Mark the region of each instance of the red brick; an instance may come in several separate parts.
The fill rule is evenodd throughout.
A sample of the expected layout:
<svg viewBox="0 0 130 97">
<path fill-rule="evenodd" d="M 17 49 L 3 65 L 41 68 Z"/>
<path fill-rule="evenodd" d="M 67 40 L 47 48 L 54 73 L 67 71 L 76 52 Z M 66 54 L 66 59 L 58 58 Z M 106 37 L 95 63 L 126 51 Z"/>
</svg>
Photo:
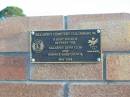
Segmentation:
<svg viewBox="0 0 130 97">
<path fill-rule="evenodd" d="M 83 64 L 79 63 L 81 64 L 33 64 L 31 72 L 31 76 L 33 80 L 102 80 L 102 63 L 94 64 Z"/>
<path fill-rule="evenodd" d="M 0 39 L 0 51 L 3 52 L 15 52 L 22 51 L 26 52 L 24 51 L 29 51 L 30 45 L 29 46 L 30 42 L 30 38 L 29 33 L 30 32 L 33 30 L 52 30 L 63 29 L 63 17 L 61 16 L 44 16 L 46 17 L 42 16 L 44 17 L 12 17 L 8 18 L 5 20 L 1 22 L 0 23 L 0 34 L 1 32 Z"/>
<path fill-rule="evenodd" d="M 108 61 L 106 62 L 107 68 L 107 80 L 130 80 L 130 54 L 125 54 L 127 53 L 123 54 L 119 53 L 118 54 L 114 53 L 116 54 L 109 54 L 106 59 Z"/>
<path fill-rule="evenodd" d="M 26 32 L 28 28 L 28 17 L 12 17 L 8 18 L 4 19 L 6 20 L 0 21 L 0 30 L 1 34 L 0 39 L 7 38 L 9 38 L 10 36 L 10 38 L 18 35 L 18 34 Z"/>
<path fill-rule="evenodd" d="M 68 19 L 68 29 L 102 29 L 101 36 L 101 43 L 103 44 L 101 44 L 103 52 L 104 51 L 129 51 L 130 49 L 130 32 L 129 34 L 130 30 L 130 14 L 127 14 L 124 13 L 120 14 L 105 14 L 89 15 L 72 15 L 68 16 L 67 21 Z"/>
<path fill-rule="evenodd" d="M 70 86 L 70 90 L 69 97 L 130 97 L 130 85 L 128 84 L 126 85 L 120 84 L 116 85 L 118 84 L 113 85 L 115 84 L 111 85 L 97 84 L 74 84 Z"/>
<path fill-rule="evenodd" d="M 26 70 L 25 66 L 28 65 L 24 63 L 26 63 L 25 57 L 21 56 L 15 56 L 17 57 L 11 56 L 0 56 L 0 80 L 24 80 L 25 78 L 26 73 L 25 75 L 25 68 Z"/>
<path fill-rule="evenodd" d="M 63 86 L 60 84 L 0 84 L 0 97 L 63 97 Z"/>
<path fill-rule="evenodd" d="M 64 27 L 63 22 L 63 17 L 61 16 L 39 16 L 35 17 L 30 17 L 29 20 L 29 26 L 28 30 L 30 31 L 34 30 L 38 31 L 39 30 L 61 30 L 59 29 L 63 30 Z"/>
</svg>

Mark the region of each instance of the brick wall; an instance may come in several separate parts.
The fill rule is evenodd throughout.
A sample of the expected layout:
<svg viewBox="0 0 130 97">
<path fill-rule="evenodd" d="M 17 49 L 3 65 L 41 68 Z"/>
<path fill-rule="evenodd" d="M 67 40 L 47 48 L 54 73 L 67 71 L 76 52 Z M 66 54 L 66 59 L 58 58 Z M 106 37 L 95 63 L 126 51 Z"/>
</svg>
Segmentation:
<svg viewBox="0 0 130 97">
<path fill-rule="evenodd" d="M 53 16 L 31 17 L 19 17 L 15 18 L 15 17 L 8 18 L 0 21 L 0 97 L 130 97 L 130 14 L 120 13 L 122 14 L 110 14 L 88 15 L 81 15 L 59 16 Z M 80 64 L 62 64 L 31 64 L 29 57 L 30 57 L 29 53 L 29 31 L 36 30 L 52 30 L 75 29 L 92 29 L 98 29 L 98 28 L 102 29 L 101 37 L 102 53 L 102 61 L 97 64 L 88 64 L 84 63 Z"/>
</svg>

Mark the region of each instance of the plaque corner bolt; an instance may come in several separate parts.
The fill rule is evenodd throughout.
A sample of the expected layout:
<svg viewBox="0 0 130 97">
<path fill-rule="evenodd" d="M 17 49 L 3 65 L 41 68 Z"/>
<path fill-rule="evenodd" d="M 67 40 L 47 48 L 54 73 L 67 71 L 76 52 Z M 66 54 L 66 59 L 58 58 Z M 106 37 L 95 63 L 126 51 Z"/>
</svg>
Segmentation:
<svg viewBox="0 0 130 97">
<path fill-rule="evenodd" d="M 33 31 L 30 33 L 33 35 L 36 33 Z"/>
<path fill-rule="evenodd" d="M 33 62 L 35 62 L 35 59 L 33 58 L 30 60 Z"/>
<path fill-rule="evenodd" d="M 101 58 L 97 58 L 97 61 L 100 62 L 101 60 Z"/>
<path fill-rule="evenodd" d="M 101 33 L 101 30 L 99 29 L 97 29 L 97 33 Z"/>
</svg>

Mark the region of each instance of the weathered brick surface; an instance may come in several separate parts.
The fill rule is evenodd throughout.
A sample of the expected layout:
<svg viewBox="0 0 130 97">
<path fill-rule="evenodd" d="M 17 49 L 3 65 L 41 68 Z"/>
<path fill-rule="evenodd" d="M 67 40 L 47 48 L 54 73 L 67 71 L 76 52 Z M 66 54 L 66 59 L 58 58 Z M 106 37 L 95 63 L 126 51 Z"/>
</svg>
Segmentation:
<svg viewBox="0 0 130 97">
<path fill-rule="evenodd" d="M 63 17 L 61 16 L 41 16 L 37 17 L 30 17 L 29 20 L 29 28 L 28 29 L 29 31 L 34 30 L 38 31 L 39 30 L 63 30 L 64 27 L 63 22 Z"/>
<path fill-rule="evenodd" d="M 31 75 L 31 76 L 33 80 L 102 80 L 102 64 L 100 63 L 98 64 L 36 64 L 32 66 Z"/>
<path fill-rule="evenodd" d="M 107 63 L 106 61 L 107 69 L 107 79 L 110 80 L 130 80 L 130 54 L 125 54 L 127 53 L 123 54 L 119 53 L 117 54 L 109 54 L 106 59 Z"/>
<path fill-rule="evenodd" d="M 6 20 L 0 21 L 0 31 L 1 33 L 0 38 L 2 39 L 6 38 L 6 39 L 10 37 L 10 38 L 13 37 L 14 39 L 14 35 L 16 35 L 27 31 L 28 27 L 28 18 L 30 17 L 12 17 L 8 18 L 4 19 Z"/>
<path fill-rule="evenodd" d="M 28 34 L 24 32 L 27 32 L 28 26 L 28 18 L 26 17 L 16 17 L 18 18 L 13 17 L 11 18 L 7 18 L 6 20 L 0 21 L 0 34 L 1 32 L 0 39 L 0 51 L 3 52 L 9 52 L 13 51 L 11 52 L 22 51 L 27 51 L 28 49 L 29 41 L 28 37 L 29 39 L 29 34 Z"/>
<path fill-rule="evenodd" d="M 25 71 L 26 67 L 24 66 L 28 65 L 26 63 L 26 58 L 22 56 L 0 56 L 0 80 L 24 80 L 26 77 Z"/>
<path fill-rule="evenodd" d="M 113 85 L 102 85 L 94 84 L 88 85 L 90 84 L 86 85 L 88 84 L 74 84 L 70 86 L 70 90 L 69 97 L 130 97 L 130 87 L 129 83 L 128 85 L 120 85 L 122 84 L 116 85 L 117 84 Z"/>
<path fill-rule="evenodd" d="M 130 15 L 128 14 L 100 14 L 98 15 L 74 15 L 68 16 L 67 20 L 68 25 L 68 29 L 102 29 L 102 37 L 101 35 L 102 43 L 102 50 L 105 51 L 129 51 L 130 49 L 130 44 L 129 46 L 130 42 Z"/>
<path fill-rule="evenodd" d="M 130 54 L 126 52 L 130 51 L 130 14 L 101 14 L 99 15 L 72 15 L 67 17 L 65 22 L 62 16 L 55 16 L 33 17 L 20 17 L 14 18 L 16 17 L 7 18 L 6 20 L 0 21 L 0 52 L 2 52 L 2 55 L 0 55 L 0 97 L 68 97 L 126 97 L 130 97 Z M 29 31 L 36 30 L 58 30 L 64 29 L 63 23 L 67 23 L 68 29 L 102 29 L 101 38 L 102 39 L 101 44 L 102 50 L 104 55 L 104 51 L 113 51 L 105 53 L 106 58 L 102 58 L 102 62 L 96 64 L 78 63 L 69 64 L 69 63 L 56 64 L 56 63 L 33 64 L 26 62 L 28 58 L 24 55 L 9 55 L 9 57 L 7 52 L 29 52 L 30 41 L 29 36 Z M 27 80 L 26 79 L 27 75 L 31 72 L 29 78 L 27 78 L 31 80 Z M 60 82 L 67 82 L 67 85 L 63 86 L 65 85 Z M 20 80 L 25 80 L 27 81 L 25 85 L 24 81 L 19 81 Z M 106 70 L 103 77 L 103 69 Z M 105 76 L 107 80 L 102 81 Z M 106 69 L 102 67 L 106 64 Z M 112 84 L 110 80 L 115 80 Z M 117 83 L 117 80 L 121 80 L 122 81 Z M 96 80 L 93 82 L 87 80 L 89 80 Z M 26 65 L 31 67 L 28 69 Z M 58 83 L 50 83 L 54 81 Z M 76 81 L 78 83 L 72 83 Z M 4 51 L 6 53 L 4 56 Z M 25 71 L 27 70 L 31 70 L 30 71 Z M 16 81 L 9 81 L 14 80 Z M 106 71 L 106 76 L 105 74 Z"/>
<path fill-rule="evenodd" d="M 29 46 L 30 42 L 29 35 L 29 31 L 36 30 L 52 30 L 63 29 L 63 17 L 61 16 L 48 16 L 44 17 L 16 17 L 18 18 L 14 17 L 8 18 L 6 20 L 0 21 L 0 34 L 1 32 L 0 39 L 0 51 L 3 52 L 14 52 L 21 51 L 19 52 L 24 51 L 29 51 Z"/>
<path fill-rule="evenodd" d="M 63 97 L 63 85 L 57 84 L 0 84 L 0 97 Z"/>
</svg>

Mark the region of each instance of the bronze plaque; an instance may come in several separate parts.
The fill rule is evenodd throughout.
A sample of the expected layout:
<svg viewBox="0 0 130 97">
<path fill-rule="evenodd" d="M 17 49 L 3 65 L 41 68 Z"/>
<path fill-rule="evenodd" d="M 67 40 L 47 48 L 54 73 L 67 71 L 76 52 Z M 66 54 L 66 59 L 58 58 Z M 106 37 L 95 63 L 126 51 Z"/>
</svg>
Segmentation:
<svg viewBox="0 0 130 97">
<path fill-rule="evenodd" d="M 48 31 L 35 31 L 31 32 L 31 53 L 30 58 L 31 56 L 31 62 L 34 63 L 68 63 L 74 62 L 75 63 L 79 62 L 80 63 L 93 62 L 97 62 L 101 61 L 101 41 L 100 37 L 101 31 L 100 29 L 90 29 L 86 30 L 66 30 Z"/>
</svg>

